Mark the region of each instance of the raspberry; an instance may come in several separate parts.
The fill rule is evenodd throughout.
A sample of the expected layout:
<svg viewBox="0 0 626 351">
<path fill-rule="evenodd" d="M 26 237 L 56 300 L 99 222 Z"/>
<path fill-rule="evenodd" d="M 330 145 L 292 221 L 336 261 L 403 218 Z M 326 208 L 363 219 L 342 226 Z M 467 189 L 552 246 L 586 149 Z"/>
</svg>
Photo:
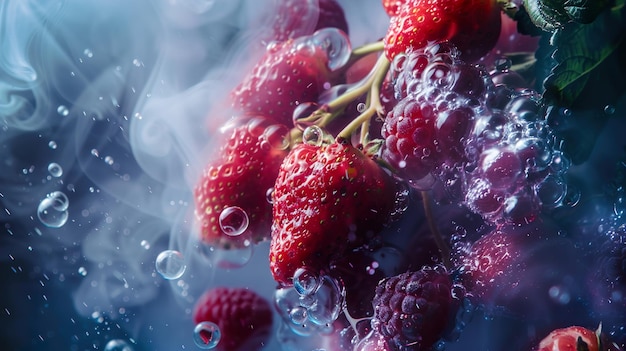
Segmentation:
<svg viewBox="0 0 626 351">
<path fill-rule="evenodd" d="M 375 310 L 372 326 L 376 333 L 384 337 L 390 350 L 426 350 L 440 339 L 449 322 L 451 314 L 454 310 L 453 299 L 451 294 L 452 282 L 448 272 L 441 266 L 425 267 L 415 272 L 408 272 L 382 280 L 377 287 L 373 303 Z"/>
<path fill-rule="evenodd" d="M 253 291 L 242 288 L 233 288 L 217 287 L 206 292 L 199 298 L 194 309 L 194 323 L 208 321 L 216 324 L 220 328 L 221 337 L 216 347 L 216 351 L 253 350 L 259 350 L 266 342 L 270 333 L 273 317 L 271 308 L 268 302 Z"/>
</svg>

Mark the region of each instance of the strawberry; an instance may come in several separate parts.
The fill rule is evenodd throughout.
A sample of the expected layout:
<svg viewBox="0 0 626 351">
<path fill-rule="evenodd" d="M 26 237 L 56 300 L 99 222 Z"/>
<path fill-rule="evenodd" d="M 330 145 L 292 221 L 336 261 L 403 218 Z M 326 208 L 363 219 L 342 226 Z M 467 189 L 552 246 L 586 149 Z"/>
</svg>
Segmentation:
<svg viewBox="0 0 626 351">
<path fill-rule="evenodd" d="M 570 326 L 570 327 L 554 330 L 539 343 L 538 351 L 618 351 L 621 349 L 616 345 L 607 341 L 604 336 L 600 336 L 600 330 L 595 331 L 579 326 Z"/>
<path fill-rule="evenodd" d="M 279 41 L 285 41 L 289 39 L 294 39 L 302 36 L 309 35 L 322 28 L 337 28 L 348 34 L 348 26 L 343 9 L 339 3 L 335 0 L 320 0 L 316 1 L 306 0 L 281 0 L 273 22 L 272 35 L 272 40 Z"/>
<path fill-rule="evenodd" d="M 382 3 L 383 7 L 387 13 L 390 17 L 396 16 L 398 14 L 399 10 L 406 1 L 407 0 L 382 0 Z"/>
<path fill-rule="evenodd" d="M 399 9 L 396 16 L 392 17 L 384 42 L 386 55 L 391 61 L 398 53 L 407 52 L 410 48 L 419 49 L 430 43 L 448 40 L 460 50 L 462 59 L 467 62 L 476 61 L 494 47 L 499 37 L 501 22 L 499 6 L 495 0 L 407 0 Z"/>
<path fill-rule="evenodd" d="M 357 248 L 370 242 L 387 222 L 394 205 L 395 189 L 391 177 L 370 158 L 344 140 L 338 140 L 331 144 L 318 146 L 305 143 L 294 147 L 282 164 L 274 187 L 273 200 L 274 198 L 272 233 L 272 239 L 270 247 L 270 266 L 274 279 L 281 284 L 290 285 L 294 272 L 299 268 L 304 266 L 320 274 L 324 272 L 349 249 Z"/>
<path fill-rule="evenodd" d="M 195 189 L 196 214 L 201 227 L 201 238 L 205 243 L 225 248 L 240 247 L 268 239 L 270 230 L 272 205 L 268 202 L 266 192 L 273 186 L 282 160 L 287 154 L 285 140 L 287 129 L 266 118 L 256 117 L 244 123 L 229 129 L 217 157 L 209 163 Z M 232 223 L 226 223 L 222 213 L 226 209 L 237 209 L 230 217 Z M 224 225 L 230 225 L 232 232 L 224 231 Z M 245 221 L 250 222 L 243 232 L 239 233 L 245 226 Z M 222 226 L 219 222 L 222 215 Z"/>
<path fill-rule="evenodd" d="M 312 44 L 308 37 L 303 37 L 297 40 L 290 40 L 280 43 L 275 43 L 269 46 L 264 56 L 244 79 L 242 83 L 234 89 L 232 93 L 233 107 L 250 115 L 259 115 L 270 116 L 283 125 L 291 125 L 293 112 L 300 103 L 306 102 L 317 101 L 319 95 L 331 79 L 331 73 L 328 67 L 328 57 L 326 51 L 319 46 Z"/>
<path fill-rule="evenodd" d="M 198 299 L 194 308 L 193 319 L 196 324 L 207 321 L 218 325 L 221 336 L 215 349 L 216 351 L 261 350 L 268 339 L 271 331 L 273 316 L 271 306 L 267 301 L 252 290 L 241 288 L 216 287 L 207 291 Z"/>
</svg>

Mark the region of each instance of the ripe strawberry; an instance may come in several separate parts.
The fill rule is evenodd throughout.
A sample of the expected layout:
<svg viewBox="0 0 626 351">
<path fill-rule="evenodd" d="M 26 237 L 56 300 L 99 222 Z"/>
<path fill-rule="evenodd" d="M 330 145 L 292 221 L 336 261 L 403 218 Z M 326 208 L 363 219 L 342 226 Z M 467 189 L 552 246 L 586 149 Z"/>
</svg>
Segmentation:
<svg viewBox="0 0 626 351">
<path fill-rule="evenodd" d="M 382 0 L 382 4 L 385 10 L 390 17 L 396 16 L 398 14 L 399 10 L 401 7 L 406 1 L 407 0 Z"/>
<path fill-rule="evenodd" d="M 599 331 L 595 331 L 579 326 L 573 326 L 554 330 L 540 342 L 538 351 L 620 351 L 618 346 L 608 341 L 603 337 L 599 335 Z"/>
<path fill-rule="evenodd" d="M 392 17 L 385 39 L 385 52 L 390 61 L 399 53 L 408 52 L 410 48 L 419 49 L 430 43 L 448 40 L 460 50 L 462 59 L 467 62 L 476 61 L 494 47 L 499 37 L 501 22 L 499 6 L 495 0 L 409 0 L 400 7 L 396 16 Z"/>
<path fill-rule="evenodd" d="M 405 273 L 385 279 L 378 284 L 373 302 L 375 313 L 372 323 L 373 330 L 385 339 L 390 351 L 414 351 L 429 350 L 434 343 L 441 338 L 455 309 L 455 305 L 451 294 L 452 282 L 448 273 L 443 267 L 437 266 L 436 268 L 426 267 L 418 271 Z"/>
<path fill-rule="evenodd" d="M 349 249 L 356 248 L 368 243 L 385 225 L 394 206 L 395 188 L 391 177 L 371 159 L 344 140 L 338 140 L 330 145 L 315 146 L 308 144 L 300 144 L 293 148 L 282 164 L 275 184 L 273 196 L 274 202 L 273 212 L 272 239 L 270 249 L 270 266 L 274 279 L 279 283 L 289 285 L 296 269 L 304 266 L 316 272 L 326 272 L 332 263 L 342 256 Z"/>
<path fill-rule="evenodd" d="M 328 59 L 327 52 L 318 45 L 312 45 L 308 37 L 303 37 L 297 40 L 290 40 L 285 42 L 272 44 L 267 50 L 264 56 L 244 79 L 242 83 L 232 91 L 233 107 L 250 115 L 257 115 L 270 116 L 281 124 L 291 125 L 293 112 L 298 104 L 305 102 L 317 101 L 319 95 L 325 88 L 331 78 L 331 73 L 327 65 Z"/>
<path fill-rule="evenodd" d="M 348 26 L 343 9 L 339 3 L 335 0 L 320 0 L 316 1 L 306 0 L 281 0 L 273 22 L 273 32 L 271 40 L 280 41 L 285 41 L 289 39 L 295 39 L 302 36 L 309 35 L 320 29 L 332 27 L 337 28 L 348 34 Z"/>
<path fill-rule="evenodd" d="M 274 184 L 282 160 L 287 154 L 285 138 L 288 129 L 266 118 L 256 117 L 227 131 L 228 135 L 223 141 L 218 157 L 209 163 L 195 189 L 196 214 L 201 226 L 201 237 L 204 242 L 224 248 L 239 247 L 264 240 L 269 238 L 272 206 L 268 201 L 266 193 Z M 232 232 L 226 233 L 220 225 L 220 216 L 225 208 L 241 208 L 250 222 L 241 234 L 239 226 L 244 225 L 241 211 L 234 213 L 231 218 Z"/>
<path fill-rule="evenodd" d="M 254 350 L 261 350 L 270 336 L 273 316 L 270 304 L 263 298 L 253 291 L 242 288 L 234 288 L 218 287 L 206 291 L 198 300 L 194 308 L 193 319 L 196 324 L 206 321 L 214 323 L 219 327 L 221 336 L 215 350 L 219 351 Z"/>
</svg>

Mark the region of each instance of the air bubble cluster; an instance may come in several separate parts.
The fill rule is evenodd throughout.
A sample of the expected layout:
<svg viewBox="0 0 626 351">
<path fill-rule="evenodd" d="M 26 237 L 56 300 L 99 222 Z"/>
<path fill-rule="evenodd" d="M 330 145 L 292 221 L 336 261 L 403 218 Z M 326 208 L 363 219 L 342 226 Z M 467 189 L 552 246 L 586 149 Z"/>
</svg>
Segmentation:
<svg viewBox="0 0 626 351">
<path fill-rule="evenodd" d="M 521 224 L 533 221 L 540 210 L 575 205 L 576 190 L 567 185 L 564 175 L 571 163 L 559 149 L 559 142 L 548 125 L 539 102 L 541 97 L 533 90 L 515 89 L 497 83 L 497 73 L 490 75 L 480 66 L 467 64 L 459 59 L 458 49 L 445 42 L 397 56 L 394 61 L 391 72 L 397 104 L 387 115 L 381 133 L 385 141 L 381 157 L 398 170 L 399 175 L 415 188 L 423 190 L 438 186 L 444 189 L 443 196 L 462 202 L 471 210 L 492 223 L 508 223 Z M 507 72 L 509 65 L 502 62 L 500 69 Z"/>
<path fill-rule="evenodd" d="M 339 316 L 343 302 L 343 290 L 339 281 L 327 275 L 319 276 L 305 268 L 299 268 L 294 275 L 294 285 L 276 290 L 275 295 L 275 302 L 279 313 L 290 330 L 301 336 L 307 336 L 317 333 L 327 334 L 333 332 L 333 323 Z"/>
</svg>

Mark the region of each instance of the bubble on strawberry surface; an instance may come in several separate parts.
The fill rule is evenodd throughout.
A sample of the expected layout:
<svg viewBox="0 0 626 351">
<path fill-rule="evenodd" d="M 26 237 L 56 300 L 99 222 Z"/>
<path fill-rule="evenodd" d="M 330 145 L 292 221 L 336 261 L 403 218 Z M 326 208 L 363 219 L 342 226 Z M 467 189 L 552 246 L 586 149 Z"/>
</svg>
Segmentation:
<svg viewBox="0 0 626 351">
<path fill-rule="evenodd" d="M 208 321 L 203 322 L 199 323 L 194 327 L 193 334 L 193 339 L 196 346 L 201 349 L 212 349 L 216 348 L 221 338 L 221 332 L 219 326 L 212 322 Z"/>
<path fill-rule="evenodd" d="M 66 223 L 69 217 L 68 206 L 69 208 L 69 200 L 63 192 L 59 191 L 55 191 L 48 194 L 39 204 L 37 208 L 37 216 L 41 223 L 50 228 L 60 228 Z"/>
<path fill-rule="evenodd" d="M 244 233 L 248 228 L 249 224 L 249 219 L 247 213 L 241 208 L 237 206 L 233 206 L 231 207 L 227 207 L 222 210 L 219 217 L 219 224 L 220 228 L 224 234 L 235 237 L 240 235 Z"/>
<path fill-rule="evenodd" d="M 333 323 L 338 317 L 340 313 L 343 300 L 343 291 L 339 282 L 335 279 L 329 276 L 323 276 L 320 288 L 312 295 L 316 299 L 316 303 L 308 309 L 309 320 L 317 325 L 323 326 Z"/>
<path fill-rule="evenodd" d="M 327 65 L 330 70 L 334 71 L 344 66 L 348 62 L 352 50 L 349 38 L 347 36 L 344 32 L 336 28 L 325 28 L 316 31 L 310 39 L 312 43 L 326 52 L 328 60 Z"/>
<path fill-rule="evenodd" d="M 309 295 L 313 294 L 317 291 L 320 286 L 322 281 L 318 275 L 312 271 L 306 268 L 301 267 L 296 270 L 293 277 L 293 285 L 297 292 L 301 295 Z"/>
</svg>

